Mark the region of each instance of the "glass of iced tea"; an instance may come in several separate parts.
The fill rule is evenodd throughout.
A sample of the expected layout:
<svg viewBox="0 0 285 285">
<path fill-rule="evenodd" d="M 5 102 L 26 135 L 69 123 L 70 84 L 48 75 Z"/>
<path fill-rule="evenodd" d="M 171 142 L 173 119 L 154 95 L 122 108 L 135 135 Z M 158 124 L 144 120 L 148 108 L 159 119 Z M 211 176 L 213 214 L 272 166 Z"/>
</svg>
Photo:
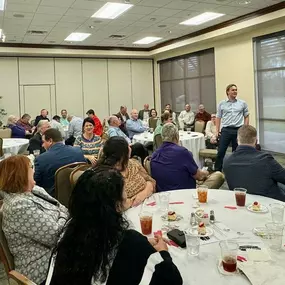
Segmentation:
<svg viewBox="0 0 285 285">
<path fill-rule="evenodd" d="M 236 188 L 234 189 L 236 201 L 237 206 L 244 207 L 246 202 L 246 194 L 247 190 L 243 188 Z"/>
<path fill-rule="evenodd" d="M 149 212 L 141 212 L 139 216 L 140 218 L 141 230 L 143 235 L 150 235 L 152 232 L 152 224 L 153 214 Z"/>
<path fill-rule="evenodd" d="M 235 272 L 237 268 L 237 255 L 239 246 L 237 242 L 226 240 L 225 241 L 221 241 L 219 244 L 221 249 L 221 253 L 223 269 L 228 272 Z"/>
<path fill-rule="evenodd" d="M 199 202 L 202 203 L 207 203 L 208 190 L 208 186 L 204 185 L 200 185 L 202 186 L 198 186 L 197 190 L 198 198 Z"/>
</svg>

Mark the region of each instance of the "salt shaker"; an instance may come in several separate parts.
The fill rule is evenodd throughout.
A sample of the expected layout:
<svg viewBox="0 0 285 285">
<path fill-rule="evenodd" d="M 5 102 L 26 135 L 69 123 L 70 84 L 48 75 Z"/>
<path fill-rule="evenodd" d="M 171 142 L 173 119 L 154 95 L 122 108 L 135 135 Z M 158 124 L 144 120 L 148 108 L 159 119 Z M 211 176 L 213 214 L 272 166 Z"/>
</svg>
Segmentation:
<svg viewBox="0 0 285 285">
<path fill-rule="evenodd" d="M 195 226 L 197 224 L 195 216 L 195 215 L 192 211 L 190 219 L 190 224 L 191 226 Z"/>
<path fill-rule="evenodd" d="M 213 223 L 211 224 L 215 223 L 215 217 L 214 212 L 212 209 L 210 212 L 210 223 Z"/>
</svg>

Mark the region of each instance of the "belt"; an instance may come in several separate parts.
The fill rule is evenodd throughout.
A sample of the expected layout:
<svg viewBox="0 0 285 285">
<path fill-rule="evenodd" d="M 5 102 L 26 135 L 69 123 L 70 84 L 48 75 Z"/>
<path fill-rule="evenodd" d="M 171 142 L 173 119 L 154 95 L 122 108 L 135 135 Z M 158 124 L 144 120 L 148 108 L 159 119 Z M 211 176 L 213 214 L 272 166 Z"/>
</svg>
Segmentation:
<svg viewBox="0 0 285 285">
<path fill-rule="evenodd" d="M 227 126 L 229 127 L 225 127 L 223 128 L 230 129 L 238 129 L 242 126 L 237 127 L 231 126 Z"/>
</svg>

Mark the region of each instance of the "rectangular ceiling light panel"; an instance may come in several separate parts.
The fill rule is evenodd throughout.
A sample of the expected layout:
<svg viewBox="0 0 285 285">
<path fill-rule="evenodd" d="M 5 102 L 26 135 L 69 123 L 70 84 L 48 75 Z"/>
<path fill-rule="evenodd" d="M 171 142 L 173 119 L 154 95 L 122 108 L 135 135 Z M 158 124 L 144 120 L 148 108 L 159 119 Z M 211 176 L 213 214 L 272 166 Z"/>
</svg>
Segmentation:
<svg viewBox="0 0 285 285">
<path fill-rule="evenodd" d="M 122 14 L 128 10 L 132 7 L 133 7 L 133 4 L 117 3 L 108 2 L 93 15 L 92 18 L 110 19 L 114 19 L 118 17 Z"/>
<path fill-rule="evenodd" d="M 200 25 L 209 21 L 211 21 L 220 17 L 224 16 L 224 14 L 211 12 L 206 12 L 199 15 L 189 19 L 185 21 L 180 23 L 182 25 L 190 25 L 188 26 L 196 25 Z"/>
<path fill-rule="evenodd" d="M 91 35 L 90 33 L 72 33 L 64 40 L 67 41 L 74 42 L 83 41 Z"/>
<path fill-rule="evenodd" d="M 150 44 L 157 41 L 161 40 L 163 38 L 157 37 L 146 37 L 144 38 L 133 43 L 133 44 L 144 45 Z"/>
</svg>

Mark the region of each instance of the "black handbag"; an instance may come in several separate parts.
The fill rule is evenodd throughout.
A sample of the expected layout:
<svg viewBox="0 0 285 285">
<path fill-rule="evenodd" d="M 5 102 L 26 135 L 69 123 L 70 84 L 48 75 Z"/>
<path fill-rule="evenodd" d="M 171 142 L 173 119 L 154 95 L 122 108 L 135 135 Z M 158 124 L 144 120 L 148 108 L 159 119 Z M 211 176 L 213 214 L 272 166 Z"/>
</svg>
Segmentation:
<svg viewBox="0 0 285 285">
<path fill-rule="evenodd" d="M 169 231 L 167 234 L 168 238 L 175 242 L 176 244 L 182 248 L 184 248 L 186 247 L 186 243 L 185 236 L 184 232 L 177 229 L 176 229 Z"/>
</svg>

